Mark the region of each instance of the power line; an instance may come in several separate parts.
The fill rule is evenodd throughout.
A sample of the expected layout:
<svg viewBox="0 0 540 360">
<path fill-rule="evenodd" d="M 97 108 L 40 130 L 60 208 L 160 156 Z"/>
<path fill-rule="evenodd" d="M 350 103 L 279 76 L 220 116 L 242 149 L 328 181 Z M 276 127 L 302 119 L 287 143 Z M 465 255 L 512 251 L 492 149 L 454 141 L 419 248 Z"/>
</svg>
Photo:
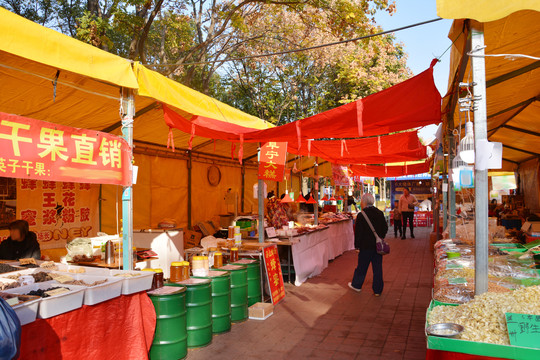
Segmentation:
<svg viewBox="0 0 540 360">
<path fill-rule="evenodd" d="M 459 38 L 463 32 L 464 31 L 460 32 L 456 38 L 448 47 L 439 57 L 437 57 L 438 62 L 439 61 L 441 61 L 441 59 L 446 53 L 455 43 Z"/>
<path fill-rule="evenodd" d="M 174 66 L 201 65 L 234 61 L 274 56 L 306 51 L 321 48 L 343 44 L 360 40 L 383 35 L 415 27 L 442 20 L 442 18 L 437 18 L 425 21 L 377 33 L 350 39 L 308 47 L 288 50 L 278 52 L 254 55 L 229 59 L 195 62 L 176 64 L 144 64 L 147 66 L 161 67 Z"/>
</svg>

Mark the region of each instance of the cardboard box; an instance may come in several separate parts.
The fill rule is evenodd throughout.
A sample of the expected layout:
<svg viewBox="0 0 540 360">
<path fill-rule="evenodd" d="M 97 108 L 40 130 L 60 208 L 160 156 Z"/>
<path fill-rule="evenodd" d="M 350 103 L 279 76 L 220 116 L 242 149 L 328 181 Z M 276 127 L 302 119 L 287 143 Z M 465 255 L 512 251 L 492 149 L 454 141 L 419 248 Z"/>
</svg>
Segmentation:
<svg viewBox="0 0 540 360">
<path fill-rule="evenodd" d="M 211 221 L 207 222 L 201 222 L 197 223 L 197 225 L 203 234 L 205 236 L 214 235 L 217 231 L 217 229 L 216 229 Z"/>
<path fill-rule="evenodd" d="M 540 232 L 540 222 L 531 222 L 527 221 L 522 225 L 521 230 L 530 234 L 531 233 L 536 232 Z"/>
<path fill-rule="evenodd" d="M 249 307 L 249 319 L 260 320 L 264 320 L 273 314 L 273 304 L 269 303 L 264 303 L 258 302 Z"/>
<path fill-rule="evenodd" d="M 202 234 L 198 232 L 190 230 L 184 230 L 184 247 L 185 249 L 199 246 L 202 236 Z"/>
</svg>

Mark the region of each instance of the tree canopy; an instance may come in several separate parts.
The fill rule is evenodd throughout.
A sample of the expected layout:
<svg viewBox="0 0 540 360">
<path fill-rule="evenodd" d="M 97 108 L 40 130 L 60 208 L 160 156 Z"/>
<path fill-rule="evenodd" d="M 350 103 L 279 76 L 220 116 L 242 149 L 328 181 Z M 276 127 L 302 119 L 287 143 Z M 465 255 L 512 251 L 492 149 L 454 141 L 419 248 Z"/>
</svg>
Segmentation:
<svg viewBox="0 0 540 360">
<path fill-rule="evenodd" d="M 388 0 L 95 0 L 42 0 L 32 1 L 0 0 L 0 5 L 15 13 L 110 52 L 142 63 L 188 86 L 213 96 L 246 112 L 280 124 L 315 114 L 368 95 L 403 81 L 410 76 L 402 46 L 390 34 L 328 47 L 280 55 L 251 58 L 246 57 L 314 46 L 372 34 L 380 31 L 373 17 L 377 11 L 395 12 L 397 7 Z"/>
</svg>

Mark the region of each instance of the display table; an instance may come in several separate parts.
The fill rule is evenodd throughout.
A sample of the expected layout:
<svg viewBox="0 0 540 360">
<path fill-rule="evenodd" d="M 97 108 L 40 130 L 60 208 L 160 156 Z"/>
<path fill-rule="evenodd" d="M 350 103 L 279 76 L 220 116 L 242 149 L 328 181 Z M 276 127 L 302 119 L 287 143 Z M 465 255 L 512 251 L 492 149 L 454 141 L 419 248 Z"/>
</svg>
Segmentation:
<svg viewBox="0 0 540 360">
<path fill-rule="evenodd" d="M 150 298 L 143 292 L 131 295 L 123 296 L 92 306 L 84 306 L 79 309 L 47 319 L 38 319 L 34 322 L 22 327 L 20 359 L 131 359 L 148 359 L 148 352 L 152 343 L 156 322 L 156 314 Z"/>
<path fill-rule="evenodd" d="M 296 276 L 295 285 L 299 286 L 309 278 L 319 275 L 328 265 L 328 261 L 332 260 L 346 251 L 354 249 L 354 232 L 352 220 L 345 220 L 339 222 L 328 224 L 328 228 L 323 230 L 305 234 L 295 237 L 291 243 L 293 262 Z"/>
</svg>

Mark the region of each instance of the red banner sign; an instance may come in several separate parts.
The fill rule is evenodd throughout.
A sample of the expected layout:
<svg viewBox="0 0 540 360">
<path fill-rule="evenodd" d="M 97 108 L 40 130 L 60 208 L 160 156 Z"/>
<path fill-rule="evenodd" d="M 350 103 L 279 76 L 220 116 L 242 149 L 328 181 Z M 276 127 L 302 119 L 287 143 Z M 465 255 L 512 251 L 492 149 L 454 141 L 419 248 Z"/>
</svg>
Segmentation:
<svg viewBox="0 0 540 360">
<path fill-rule="evenodd" d="M 273 305 L 279 303 L 285 296 L 285 291 L 281 267 L 279 257 L 277 246 L 278 245 L 274 245 L 263 248 L 264 262 L 266 270 L 267 278 L 270 289 L 272 301 Z"/>
<path fill-rule="evenodd" d="M 129 146 L 125 140 L 114 135 L 96 131 L 74 128 L 0 112 L 0 176 L 5 177 L 51 181 L 65 181 L 70 182 L 130 185 L 132 181 L 131 174 L 131 159 Z"/>
<path fill-rule="evenodd" d="M 287 142 L 267 142 L 261 148 L 260 153 L 258 179 L 277 181 L 283 181 L 284 176 L 285 164 L 287 156 Z"/>
</svg>

